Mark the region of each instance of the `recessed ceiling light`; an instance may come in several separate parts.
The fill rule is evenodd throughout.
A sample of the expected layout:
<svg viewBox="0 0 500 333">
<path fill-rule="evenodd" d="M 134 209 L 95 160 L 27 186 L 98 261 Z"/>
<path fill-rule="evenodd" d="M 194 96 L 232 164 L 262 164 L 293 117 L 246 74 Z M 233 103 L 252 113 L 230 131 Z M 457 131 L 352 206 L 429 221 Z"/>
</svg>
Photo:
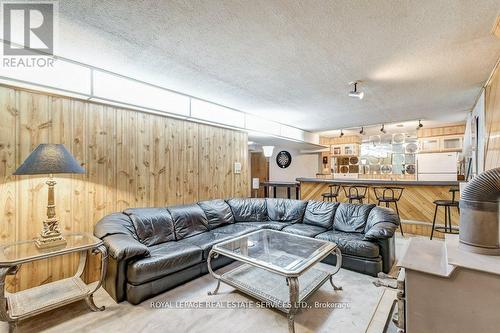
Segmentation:
<svg viewBox="0 0 500 333">
<path fill-rule="evenodd" d="M 248 141 L 248 145 L 252 145 L 256 143 L 252 141 Z"/>
<path fill-rule="evenodd" d="M 400 127 L 404 127 L 404 124 L 398 124 L 395 126 Z"/>
</svg>

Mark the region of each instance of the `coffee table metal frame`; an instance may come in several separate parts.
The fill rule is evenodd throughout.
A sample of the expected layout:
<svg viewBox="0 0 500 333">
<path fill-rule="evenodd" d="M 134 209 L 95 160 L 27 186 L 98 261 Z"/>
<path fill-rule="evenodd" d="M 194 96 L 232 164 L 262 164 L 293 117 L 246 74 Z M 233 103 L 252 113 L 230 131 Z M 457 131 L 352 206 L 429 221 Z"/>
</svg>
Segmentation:
<svg viewBox="0 0 500 333">
<path fill-rule="evenodd" d="M 299 305 L 303 302 L 324 284 L 328 279 L 335 291 L 342 290 L 342 287 L 335 285 L 333 281 L 333 276 L 340 270 L 342 263 L 342 258 L 341 251 L 335 243 L 322 240 L 314 239 L 316 241 L 323 243 L 323 246 L 310 257 L 302 260 L 301 268 L 297 270 L 290 270 L 282 269 L 265 261 L 254 258 L 223 248 L 224 245 L 250 236 L 259 232 L 278 233 L 283 232 L 267 229 L 261 229 L 242 236 L 236 237 L 230 240 L 219 243 L 213 246 L 207 259 L 208 270 L 212 277 L 218 281 L 214 291 L 209 291 L 207 295 L 213 295 L 217 294 L 221 281 L 248 295 L 263 302 L 273 304 L 273 307 L 287 314 L 289 332 L 295 332 L 294 322 L 294 318 L 299 309 Z M 278 300 L 270 294 L 270 290 L 260 290 L 258 285 L 250 286 L 235 279 L 235 273 L 241 272 L 242 269 L 253 269 L 251 268 L 263 269 L 270 272 L 284 277 L 286 284 L 289 288 L 289 303 L 277 302 Z M 220 275 L 213 271 L 211 265 L 211 260 L 216 258 L 221 255 L 243 263 L 244 264 Z M 330 254 L 335 254 L 337 259 L 336 264 L 332 272 L 326 272 L 312 267 Z M 303 293 L 299 296 L 299 277 L 309 270 L 313 270 L 317 276 L 313 283 L 303 287 Z M 311 240 L 311 238 L 292 234 L 285 233 L 289 236 Z"/>
</svg>

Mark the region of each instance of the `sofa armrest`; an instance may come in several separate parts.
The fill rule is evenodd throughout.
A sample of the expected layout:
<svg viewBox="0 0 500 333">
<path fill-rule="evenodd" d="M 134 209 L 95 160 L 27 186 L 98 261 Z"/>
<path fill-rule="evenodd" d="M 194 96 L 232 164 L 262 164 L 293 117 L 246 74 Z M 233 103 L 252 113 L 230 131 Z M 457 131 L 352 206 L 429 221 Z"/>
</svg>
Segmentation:
<svg viewBox="0 0 500 333">
<path fill-rule="evenodd" d="M 132 237 L 128 235 L 120 234 L 116 234 L 105 237 L 103 241 L 108 249 L 109 255 L 118 261 L 124 260 L 128 260 L 135 257 L 144 257 L 150 254 L 148 247 L 136 240 Z"/>
<path fill-rule="evenodd" d="M 400 223 L 400 219 L 398 215 L 391 209 L 380 207 L 373 208 L 368 217 L 366 226 L 364 240 L 374 240 L 387 239 L 393 236 L 395 231 L 398 227 Z"/>
</svg>

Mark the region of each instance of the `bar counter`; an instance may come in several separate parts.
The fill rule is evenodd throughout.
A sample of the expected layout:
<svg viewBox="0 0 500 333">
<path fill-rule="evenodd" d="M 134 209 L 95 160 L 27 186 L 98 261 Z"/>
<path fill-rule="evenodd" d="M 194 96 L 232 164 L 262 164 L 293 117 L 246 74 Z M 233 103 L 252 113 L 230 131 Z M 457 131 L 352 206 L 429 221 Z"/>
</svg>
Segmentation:
<svg viewBox="0 0 500 333">
<path fill-rule="evenodd" d="M 364 203 L 377 203 L 372 187 L 400 187 L 404 188 L 403 193 L 398 205 L 400 216 L 403 222 L 403 230 L 408 233 L 426 236 L 430 236 L 435 207 L 433 201 L 438 199 L 451 200 L 453 194 L 449 192 L 450 187 L 459 185 L 459 181 L 430 181 L 375 179 L 335 179 L 313 178 L 296 178 L 301 185 L 300 193 L 303 200 L 322 200 L 321 194 L 330 192 L 329 185 L 335 185 L 346 186 L 353 185 L 368 186 L 367 194 Z M 436 226 L 440 226 L 444 225 L 444 209 L 440 207 L 436 221 Z M 459 221 L 459 216 L 456 209 L 452 208 L 451 213 L 452 225 L 458 225 Z M 347 202 L 343 189 L 341 188 L 339 192 L 338 202 Z M 443 234 L 435 232 L 433 237 L 443 237 Z M 454 200 L 459 200 L 459 194 Z M 390 208 L 395 208 L 392 204 Z"/>
</svg>

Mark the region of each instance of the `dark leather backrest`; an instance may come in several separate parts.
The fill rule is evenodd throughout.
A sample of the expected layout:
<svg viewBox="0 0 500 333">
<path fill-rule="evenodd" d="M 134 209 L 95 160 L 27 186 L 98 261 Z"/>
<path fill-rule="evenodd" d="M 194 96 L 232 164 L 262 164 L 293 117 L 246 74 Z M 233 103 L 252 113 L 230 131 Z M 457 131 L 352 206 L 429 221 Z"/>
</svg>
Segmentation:
<svg viewBox="0 0 500 333">
<path fill-rule="evenodd" d="M 284 199 L 282 198 L 274 199 L 266 198 L 268 216 L 269 220 L 284 222 L 294 223 L 298 223 L 302 222 L 302 221 L 307 204 L 307 201 L 300 200 Z"/>
<path fill-rule="evenodd" d="M 197 203 L 203 210 L 207 218 L 208 222 L 209 228 L 212 229 L 228 224 L 234 223 L 234 218 L 230 207 L 224 200 L 220 199 L 216 199 L 214 200 L 204 201 Z"/>
<path fill-rule="evenodd" d="M 230 207 L 233 215 L 235 222 L 261 222 L 267 220 L 267 210 L 266 203 L 265 199 L 255 198 L 237 198 L 233 199 L 230 199 L 226 201 Z"/>
<path fill-rule="evenodd" d="M 333 225 L 333 219 L 339 203 L 335 202 L 321 201 L 316 201 L 312 200 L 308 202 L 303 219 L 303 223 L 306 224 L 318 226 L 329 229 L 332 229 Z"/>
<path fill-rule="evenodd" d="M 173 226 L 172 219 L 167 209 L 162 207 L 163 208 L 130 208 L 124 211 L 124 214 L 128 215 L 134 226 L 139 241 L 145 245 L 149 246 L 170 241 L 175 240 L 174 230 Z"/>
<path fill-rule="evenodd" d="M 134 226 L 130 218 L 126 214 L 122 213 L 113 213 L 106 216 L 97 222 L 94 228 L 94 235 L 101 239 L 108 236 L 118 234 L 122 234 L 132 236 L 134 239 L 139 240 Z"/>
<path fill-rule="evenodd" d="M 375 206 L 374 204 L 360 204 L 340 203 L 336 211 L 334 219 L 334 226 L 335 230 L 347 232 L 353 232 L 364 233 L 368 217 L 370 212 Z"/>
<path fill-rule="evenodd" d="M 400 223 L 400 219 L 394 210 L 388 208 L 382 207 L 375 207 L 370 211 L 365 228 L 365 233 L 368 232 L 371 228 L 377 224 L 384 223 L 390 223 L 394 225 L 394 229 L 398 227 Z"/>
<path fill-rule="evenodd" d="M 191 204 L 189 205 L 183 205 L 168 207 L 168 210 L 172 216 L 176 239 L 178 240 L 196 235 L 205 232 L 209 231 L 208 222 L 207 218 L 204 212 L 200 206 L 196 204 Z"/>
</svg>

